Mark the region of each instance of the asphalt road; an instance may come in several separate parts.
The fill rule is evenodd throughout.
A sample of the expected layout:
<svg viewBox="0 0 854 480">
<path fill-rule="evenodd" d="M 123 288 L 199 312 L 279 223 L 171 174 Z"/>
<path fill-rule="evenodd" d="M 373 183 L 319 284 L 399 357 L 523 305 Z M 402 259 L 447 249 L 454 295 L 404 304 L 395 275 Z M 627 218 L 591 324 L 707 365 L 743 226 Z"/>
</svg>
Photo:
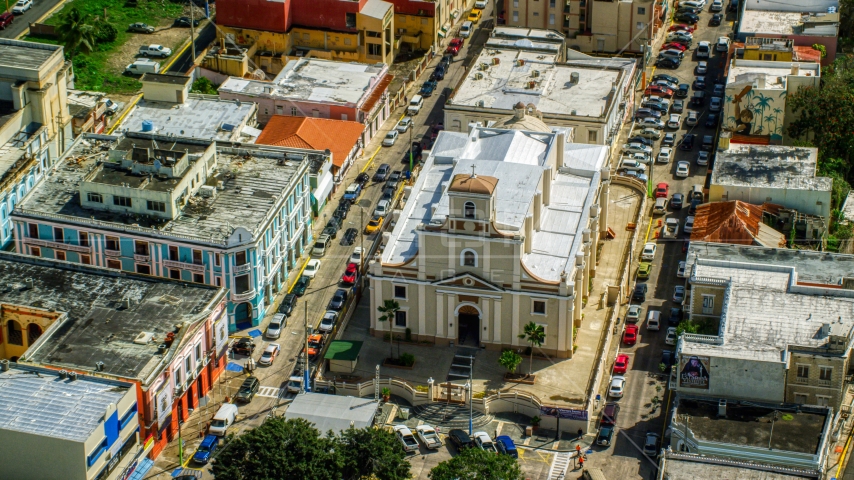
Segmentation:
<svg viewBox="0 0 854 480">
<path fill-rule="evenodd" d="M 646 458 L 641 451 L 647 430 L 662 434 L 664 422 L 663 414 L 669 398 L 664 380 L 659 379 L 662 349 L 674 349 L 664 343 L 668 323 L 663 322 L 661 331 L 648 331 L 645 320 L 649 310 L 660 310 L 664 319 L 669 315 L 674 287 L 686 284 L 685 279 L 676 277 L 677 264 L 686 258 L 681 248 L 688 236 L 682 232 L 688 212 L 687 206 L 679 210 L 668 209 L 665 215 L 654 216 L 648 240 L 657 243 L 657 252 L 650 277 L 646 280 L 638 280 L 648 285 L 647 301 L 643 305 L 638 341 L 633 347 L 619 343 L 619 353 L 629 354 L 630 361 L 624 398 L 616 400 L 621 406 L 617 433 L 611 448 L 596 447 L 598 456 L 610 457 L 605 462 L 597 460 L 595 466 L 602 468 L 607 478 L 655 478 L 658 460 Z M 714 51 L 708 61 L 706 106 L 700 109 L 689 107 L 687 98 L 679 130 L 666 129 L 662 132 L 675 133 L 677 142 L 687 133 L 697 134 L 697 139 L 692 151 L 675 150 L 675 158 L 667 164 L 656 163 L 652 169 L 651 182 L 654 188 L 659 182 L 668 182 L 670 195 L 677 192 L 687 195 L 694 184 L 703 184 L 714 157 L 708 166 L 697 166 L 696 161 L 703 135 L 714 135 L 717 129 L 704 127 L 708 114 L 708 99 L 714 87 L 712 79 L 723 73 L 725 55 Z M 715 27 L 707 25 L 712 15 L 707 6 L 701 16 L 691 49 L 687 50 L 681 66 L 677 69 L 655 69 L 655 74 L 667 74 L 678 78 L 681 83 L 693 84 L 697 62 L 696 47 L 700 41 L 709 41 L 714 45 L 718 37 L 730 35 L 735 14 L 728 14 L 721 26 Z M 673 217 L 680 219 L 680 231 L 676 239 L 654 239 L 658 220 Z M 691 162 L 689 178 L 680 178 L 675 176 L 677 161 Z M 684 120 L 690 110 L 700 113 L 698 126 L 686 127 Z M 650 200 L 640 235 L 640 239 L 645 239 L 652 201 Z M 663 405 L 653 410 L 652 399 L 656 395 Z M 640 241 L 634 258 L 638 259 L 644 242 Z M 654 144 L 654 155 L 659 153 L 661 140 Z M 636 272 L 637 264 L 636 259 L 631 271 Z M 606 389 L 609 382 L 602 380 Z M 625 310 L 620 317 L 625 318 Z"/>
<path fill-rule="evenodd" d="M 196 38 L 194 43 L 197 54 L 209 46 L 216 39 L 216 28 L 213 22 L 209 21 L 195 31 Z M 194 66 L 192 48 L 187 48 L 179 57 L 166 71 L 172 73 L 185 73 Z"/>
<path fill-rule="evenodd" d="M 5 29 L 0 31 L 0 37 L 5 38 L 16 38 L 21 35 L 24 31 L 28 29 L 30 22 L 35 22 L 58 4 L 64 0 L 34 0 L 34 6 L 22 15 L 16 15 L 12 24 Z M 10 12 L 16 1 L 17 0 L 0 0 L 6 3 L 0 4 L 5 12 L 7 7 Z"/>
</svg>

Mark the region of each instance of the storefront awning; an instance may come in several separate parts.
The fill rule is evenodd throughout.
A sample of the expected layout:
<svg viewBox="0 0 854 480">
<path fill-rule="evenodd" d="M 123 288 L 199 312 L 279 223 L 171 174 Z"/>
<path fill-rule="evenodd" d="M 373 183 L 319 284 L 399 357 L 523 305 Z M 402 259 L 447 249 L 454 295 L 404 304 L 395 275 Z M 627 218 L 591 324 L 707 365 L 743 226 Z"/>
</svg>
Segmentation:
<svg viewBox="0 0 854 480">
<path fill-rule="evenodd" d="M 315 188 L 312 194 L 319 206 L 323 204 L 326 200 L 333 187 L 333 176 L 331 172 L 327 170 L 319 180 L 317 188 Z"/>
</svg>

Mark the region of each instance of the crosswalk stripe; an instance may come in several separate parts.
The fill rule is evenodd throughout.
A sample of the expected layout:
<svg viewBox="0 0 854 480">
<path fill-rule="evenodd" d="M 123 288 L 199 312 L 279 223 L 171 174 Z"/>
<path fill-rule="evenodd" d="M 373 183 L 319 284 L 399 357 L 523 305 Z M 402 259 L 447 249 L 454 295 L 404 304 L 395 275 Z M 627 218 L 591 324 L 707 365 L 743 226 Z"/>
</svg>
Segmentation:
<svg viewBox="0 0 854 480">
<path fill-rule="evenodd" d="M 280 395 L 281 389 L 274 387 L 269 387 L 261 386 L 257 394 L 259 396 L 276 398 Z"/>
<path fill-rule="evenodd" d="M 572 453 L 570 452 L 561 452 L 556 454 L 549 471 L 548 480 L 556 480 L 560 478 L 563 478 L 569 466 Z"/>
</svg>

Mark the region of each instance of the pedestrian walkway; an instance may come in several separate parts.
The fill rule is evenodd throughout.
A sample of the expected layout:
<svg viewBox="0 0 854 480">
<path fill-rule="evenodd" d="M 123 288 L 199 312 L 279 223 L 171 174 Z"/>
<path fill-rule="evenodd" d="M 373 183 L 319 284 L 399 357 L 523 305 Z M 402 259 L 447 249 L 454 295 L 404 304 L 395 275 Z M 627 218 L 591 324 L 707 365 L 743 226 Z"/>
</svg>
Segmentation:
<svg viewBox="0 0 854 480">
<path fill-rule="evenodd" d="M 572 460 L 573 452 L 561 452 L 556 454 L 553 460 L 548 477 L 549 480 L 562 480 L 570 467 Z"/>
</svg>

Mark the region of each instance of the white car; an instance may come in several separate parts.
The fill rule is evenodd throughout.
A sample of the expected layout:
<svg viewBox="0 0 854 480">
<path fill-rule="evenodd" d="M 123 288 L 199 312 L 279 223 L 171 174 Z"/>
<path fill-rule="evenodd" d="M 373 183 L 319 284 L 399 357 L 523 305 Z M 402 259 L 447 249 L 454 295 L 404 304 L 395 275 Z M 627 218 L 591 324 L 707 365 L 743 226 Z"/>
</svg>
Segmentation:
<svg viewBox="0 0 854 480">
<path fill-rule="evenodd" d="M 685 298 L 685 287 L 682 285 L 678 285 L 674 287 L 674 291 L 672 301 L 677 304 L 682 304 Z"/>
<path fill-rule="evenodd" d="M 665 340 L 665 344 L 670 345 L 675 345 L 676 343 L 677 338 L 676 331 L 676 327 L 669 327 L 667 330 Z"/>
<path fill-rule="evenodd" d="M 396 130 L 392 130 L 387 133 L 382 142 L 382 146 L 390 147 L 394 145 L 399 136 L 399 132 Z"/>
<path fill-rule="evenodd" d="M 701 150 L 698 155 L 697 159 L 696 160 L 696 164 L 700 166 L 705 166 L 707 165 L 709 160 L 709 156 L 710 156 L 708 151 L 703 151 Z"/>
<path fill-rule="evenodd" d="M 396 130 L 400 133 L 405 133 L 412 125 L 412 121 L 411 117 L 407 116 L 406 116 L 399 121 L 396 127 Z"/>
<path fill-rule="evenodd" d="M 642 308 L 640 305 L 629 305 L 626 315 L 626 323 L 637 323 L 640 317 Z"/>
<path fill-rule="evenodd" d="M 711 5 L 710 10 L 712 12 L 721 12 L 723 9 L 723 4 L 721 0 L 714 0 Z"/>
<path fill-rule="evenodd" d="M 711 46 L 710 42 L 706 41 L 702 41 L 698 43 L 697 50 L 697 58 L 709 58 L 711 51 Z"/>
<path fill-rule="evenodd" d="M 652 117 L 648 117 L 638 120 L 637 125 L 641 127 L 646 127 L 653 128 L 661 130 L 665 127 L 665 123 L 660 120 Z"/>
<path fill-rule="evenodd" d="M 706 61 L 700 61 L 695 68 L 695 71 L 696 75 L 706 75 L 708 71 L 708 66 Z"/>
<path fill-rule="evenodd" d="M 485 432 L 474 432 L 473 437 L 474 443 L 481 449 L 487 451 L 491 453 L 497 453 L 497 450 L 489 435 Z"/>
<path fill-rule="evenodd" d="M 626 380 L 624 376 L 614 376 L 611 381 L 609 389 L 609 396 L 615 398 L 619 398 L 623 397 Z"/>
<path fill-rule="evenodd" d="M 689 175 L 689 162 L 683 161 L 678 162 L 675 175 L 678 177 L 687 178 Z"/>
<path fill-rule="evenodd" d="M 631 143 L 629 144 L 624 144 L 622 148 L 622 153 L 640 153 L 648 155 L 652 155 L 652 148 L 648 146 L 644 145 L 640 143 Z"/>
<path fill-rule="evenodd" d="M 12 14 L 22 14 L 33 7 L 33 0 L 20 0 L 12 7 Z"/>
<path fill-rule="evenodd" d="M 677 277 L 681 278 L 685 278 L 686 276 L 686 271 L 687 265 L 685 261 L 680 261 L 678 265 L 677 273 Z"/>
<path fill-rule="evenodd" d="M 657 246 L 655 243 L 650 242 L 645 244 L 642 251 L 641 258 L 644 261 L 653 261 L 655 257 Z"/>
<path fill-rule="evenodd" d="M 647 164 L 650 163 L 650 158 L 646 154 L 638 153 L 632 153 L 630 154 L 626 154 L 623 158 L 627 160 L 633 160 L 643 164 Z"/>
<path fill-rule="evenodd" d="M 643 100 L 643 104 L 654 104 L 652 103 L 658 104 L 668 109 L 670 108 L 671 100 L 656 96 L 646 96 Z M 678 89 L 678 85 L 671 89 L 675 90 Z M 664 81 L 670 85 L 672 85 L 672 83 Z"/>
<path fill-rule="evenodd" d="M 313 279 L 316 275 L 321 265 L 321 260 L 317 259 L 312 259 L 307 262 L 305 269 L 303 271 L 303 275 Z"/>
<path fill-rule="evenodd" d="M 686 233 L 692 233 L 695 217 L 693 216 L 688 216 L 685 221 L 685 225 L 683 231 Z"/>
<path fill-rule="evenodd" d="M 709 110 L 712 112 L 719 112 L 722 108 L 722 98 L 720 97 L 712 97 L 710 101 L 710 105 Z"/>
<path fill-rule="evenodd" d="M 684 6 L 685 6 L 693 8 L 704 8 L 706 3 L 704 0 L 689 0 L 679 3 L 679 7 Z"/>
<path fill-rule="evenodd" d="M 351 255 L 348 260 L 348 263 L 354 263 L 358 265 L 361 265 L 362 261 L 363 251 L 362 247 L 356 247 Z"/>
<path fill-rule="evenodd" d="M 716 44 L 716 50 L 719 52 L 726 52 L 729 48 L 729 46 L 730 42 L 728 37 L 719 37 L 719 38 Z"/>
<path fill-rule="evenodd" d="M 685 31 L 675 31 L 668 34 L 666 38 L 668 42 L 676 40 L 693 40 L 693 35 Z"/>
<path fill-rule="evenodd" d="M 475 3 L 475 8 L 480 9 L 482 10 L 486 8 L 487 4 L 487 0 L 477 0 Z"/>
<path fill-rule="evenodd" d="M 697 125 L 699 120 L 699 116 L 698 112 L 694 111 L 689 111 L 689 112 L 686 118 L 685 124 L 688 126 L 695 126 Z"/>
<path fill-rule="evenodd" d="M 657 162 L 662 163 L 669 163 L 673 155 L 673 149 L 670 147 L 662 147 L 659 153 L 657 158 Z"/>
<path fill-rule="evenodd" d="M 639 162 L 632 160 L 627 159 L 622 161 L 620 168 L 627 171 L 637 171 L 643 173 L 646 169 L 645 165 Z"/>
<path fill-rule="evenodd" d="M 660 139 L 661 135 L 662 135 L 661 131 L 654 128 L 644 128 L 636 135 L 645 138 L 656 140 Z"/>
<path fill-rule="evenodd" d="M 373 211 L 373 216 L 384 217 L 388 214 L 391 207 L 391 204 L 389 200 L 380 200 L 375 208 L 374 213 Z"/>
<path fill-rule="evenodd" d="M 267 338 L 276 339 L 280 337 L 282 329 L 286 322 L 286 317 L 284 314 L 280 314 L 276 313 L 273 317 L 265 332 L 265 337 Z"/>
<path fill-rule="evenodd" d="M 280 345 L 276 343 L 270 343 L 265 349 L 260 358 L 258 363 L 262 365 L 271 365 L 280 351 Z"/>
<path fill-rule="evenodd" d="M 338 312 L 332 310 L 328 310 L 324 315 L 319 326 L 318 330 L 324 333 L 328 333 L 332 331 L 336 323 L 338 316 Z"/>
<path fill-rule="evenodd" d="M 668 128 L 677 129 L 680 127 L 681 121 L 681 115 L 677 114 L 670 114 L 670 116 L 667 122 L 667 126 Z"/>
</svg>

